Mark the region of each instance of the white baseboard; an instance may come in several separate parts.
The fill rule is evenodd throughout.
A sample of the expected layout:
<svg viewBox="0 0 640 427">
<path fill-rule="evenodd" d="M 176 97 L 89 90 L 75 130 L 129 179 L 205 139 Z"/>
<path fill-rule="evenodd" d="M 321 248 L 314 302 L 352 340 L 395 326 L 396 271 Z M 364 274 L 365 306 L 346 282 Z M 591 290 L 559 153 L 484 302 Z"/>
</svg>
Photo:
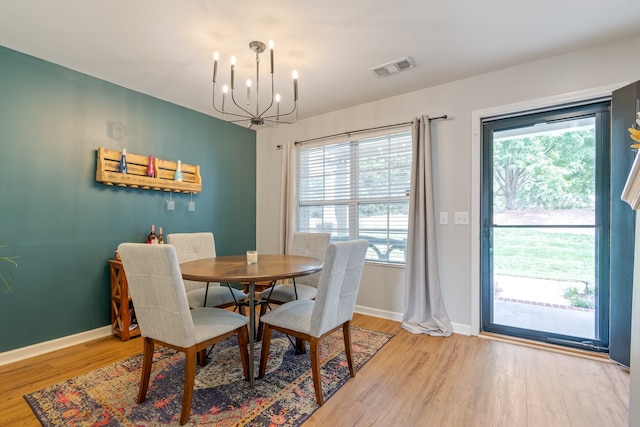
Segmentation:
<svg viewBox="0 0 640 427">
<path fill-rule="evenodd" d="M 403 313 L 394 312 L 388 311 L 362 306 L 356 306 L 354 311 L 357 313 L 386 319 L 395 321 L 402 322 Z M 471 326 L 466 324 L 452 323 L 453 331 L 454 333 L 468 336 L 471 335 Z"/>
<path fill-rule="evenodd" d="M 369 307 L 361 306 L 356 306 L 354 311 L 357 313 L 396 321 L 401 322 L 403 314 L 401 313 L 393 312 Z"/>
<path fill-rule="evenodd" d="M 56 339 L 0 353 L 0 366 L 12 363 L 40 355 L 104 337 L 110 336 L 112 332 L 111 324 L 103 327 Z"/>
<path fill-rule="evenodd" d="M 456 323 L 452 323 L 453 331 L 454 333 L 464 335 L 470 336 L 471 334 L 471 326 L 469 325 Z"/>
</svg>

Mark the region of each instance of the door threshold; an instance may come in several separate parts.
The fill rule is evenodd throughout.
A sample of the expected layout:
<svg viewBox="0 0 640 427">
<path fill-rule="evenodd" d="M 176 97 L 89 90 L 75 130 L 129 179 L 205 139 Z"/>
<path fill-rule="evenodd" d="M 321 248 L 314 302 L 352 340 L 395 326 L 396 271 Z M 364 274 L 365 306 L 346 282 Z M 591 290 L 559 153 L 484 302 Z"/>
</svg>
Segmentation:
<svg viewBox="0 0 640 427">
<path fill-rule="evenodd" d="M 478 336 L 481 338 L 519 345 L 569 355 L 605 362 L 619 365 L 616 361 L 611 360 L 608 353 L 602 353 L 584 350 L 577 348 L 567 347 L 533 340 L 487 332 L 480 332 Z"/>
</svg>

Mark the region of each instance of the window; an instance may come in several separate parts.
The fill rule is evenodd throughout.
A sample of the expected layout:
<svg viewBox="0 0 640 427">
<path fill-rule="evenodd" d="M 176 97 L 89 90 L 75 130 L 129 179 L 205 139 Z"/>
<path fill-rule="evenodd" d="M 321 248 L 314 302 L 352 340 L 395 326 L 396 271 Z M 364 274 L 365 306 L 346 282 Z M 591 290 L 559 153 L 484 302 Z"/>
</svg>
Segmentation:
<svg viewBox="0 0 640 427">
<path fill-rule="evenodd" d="M 408 224 L 409 196 L 411 169 L 411 131 L 394 134 L 301 149 L 299 166 L 298 231 L 315 232 L 330 232 L 332 242 L 360 238 L 367 239 L 370 243 L 366 260 L 395 264 L 404 264 Z"/>
</svg>

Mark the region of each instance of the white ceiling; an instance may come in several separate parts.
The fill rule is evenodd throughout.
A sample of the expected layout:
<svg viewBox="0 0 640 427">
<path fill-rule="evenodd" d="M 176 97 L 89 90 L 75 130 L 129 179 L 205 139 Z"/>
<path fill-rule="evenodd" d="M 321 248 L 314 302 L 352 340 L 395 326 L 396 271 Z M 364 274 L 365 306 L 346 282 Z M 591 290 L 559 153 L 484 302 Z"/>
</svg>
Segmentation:
<svg viewBox="0 0 640 427">
<path fill-rule="evenodd" d="M 417 0 L 327 0 L 321 1 L 281 0 L 262 1 L 176 0 L 0 0 L 0 45 L 29 54 L 149 95 L 218 117 L 211 108 L 212 52 L 220 51 L 219 82 L 229 81 L 228 61 L 231 55 L 237 55 L 236 87 L 255 74 L 254 54 L 247 48 L 251 40 L 274 41 L 276 88 L 287 100 L 292 96 L 291 69 L 299 71 L 300 117 L 306 117 L 440 84 L 563 53 L 640 34 L 640 2 L 636 0 Z M 407 56 L 413 59 L 417 68 L 385 78 L 377 78 L 369 69 Z M 262 54 L 262 71 L 268 71 L 269 56 Z M 262 93 L 269 88 L 266 73 L 261 79 Z M 628 55 L 640 55 L 640 47 Z"/>
</svg>

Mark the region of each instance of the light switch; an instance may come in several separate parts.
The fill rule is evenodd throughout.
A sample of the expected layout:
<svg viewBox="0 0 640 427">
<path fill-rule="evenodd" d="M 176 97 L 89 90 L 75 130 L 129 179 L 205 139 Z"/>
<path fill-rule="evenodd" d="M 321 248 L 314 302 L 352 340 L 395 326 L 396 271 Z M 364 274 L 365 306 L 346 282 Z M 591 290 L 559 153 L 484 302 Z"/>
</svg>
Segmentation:
<svg viewBox="0 0 640 427">
<path fill-rule="evenodd" d="M 448 212 L 440 212 L 440 217 L 439 222 L 441 225 L 445 225 L 448 224 Z"/>
<path fill-rule="evenodd" d="M 463 225 L 468 224 L 469 224 L 469 219 L 468 212 L 455 212 L 454 215 L 454 220 L 455 224 Z"/>
</svg>

